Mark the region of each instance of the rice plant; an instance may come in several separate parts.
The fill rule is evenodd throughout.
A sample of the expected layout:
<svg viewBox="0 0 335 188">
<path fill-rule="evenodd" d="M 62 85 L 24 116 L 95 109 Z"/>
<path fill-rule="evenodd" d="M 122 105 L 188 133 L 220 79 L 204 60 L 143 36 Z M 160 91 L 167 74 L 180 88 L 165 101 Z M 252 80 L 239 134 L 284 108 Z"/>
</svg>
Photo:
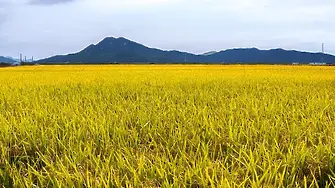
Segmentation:
<svg viewBox="0 0 335 188">
<path fill-rule="evenodd" d="M 39 66 L 6 68 L 0 69 L 0 184 L 4 187 L 176 187 L 335 187 L 335 67 L 283 66 L 250 66 L 236 65 L 232 66 L 212 65 L 140 65 L 78 66 Z"/>
</svg>

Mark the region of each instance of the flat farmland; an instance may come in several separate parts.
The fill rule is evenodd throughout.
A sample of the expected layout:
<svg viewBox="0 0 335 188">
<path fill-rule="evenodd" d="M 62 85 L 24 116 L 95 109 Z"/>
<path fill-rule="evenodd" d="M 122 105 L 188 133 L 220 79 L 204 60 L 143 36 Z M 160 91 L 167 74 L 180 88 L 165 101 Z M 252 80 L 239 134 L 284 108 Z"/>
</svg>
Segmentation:
<svg viewBox="0 0 335 188">
<path fill-rule="evenodd" d="M 310 66 L 240 65 L 70 65 L 66 66 L 36 66 L 0 68 L 0 185 L 8 187 L 204 187 L 335 187 L 335 67 Z"/>
</svg>

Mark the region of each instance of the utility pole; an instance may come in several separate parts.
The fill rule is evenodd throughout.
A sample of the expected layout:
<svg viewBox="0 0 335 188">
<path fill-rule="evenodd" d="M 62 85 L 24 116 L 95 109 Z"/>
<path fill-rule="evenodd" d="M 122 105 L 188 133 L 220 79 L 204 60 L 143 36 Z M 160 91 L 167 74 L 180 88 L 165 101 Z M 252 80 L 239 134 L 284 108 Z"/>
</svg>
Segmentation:
<svg viewBox="0 0 335 188">
<path fill-rule="evenodd" d="M 324 63 L 324 43 L 322 43 L 322 52 L 321 63 Z"/>
<path fill-rule="evenodd" d="M 22 63 L 22 54 L 20 52 L 20 63 Z"/>
<path fill-rule="evenodd" d="M 324 43 L 322 43 L 322 53 L 324 53 Z"/>
</svg>

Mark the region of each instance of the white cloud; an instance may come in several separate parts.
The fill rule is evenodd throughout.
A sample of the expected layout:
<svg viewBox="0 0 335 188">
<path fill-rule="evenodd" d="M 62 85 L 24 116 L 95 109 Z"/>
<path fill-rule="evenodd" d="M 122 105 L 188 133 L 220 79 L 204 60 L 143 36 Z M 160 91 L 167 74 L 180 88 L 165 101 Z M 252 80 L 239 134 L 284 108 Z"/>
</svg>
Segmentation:
<svg viewBox="0 0 335 188">
<path fill-rule="evenodd" d="M 56 4 L 67 3 L 75 1 L 76 0 L 30 0 L 29 3 L 29 4 L 36 5 L 51 5 Z"/>
<path fill-rule="evenodd" d="M 71 3 L 60 3 L 51 5 L 37 6 L 29 4 L 28 0 L 0 0 L 0 55 L 14 55 L 20 52 L 41 57 L 78 51 L 91 43 L 96 42 L 107 36 L 121 36 L 155 47 L 166 49 L 176 49 L 199 53 L 206 51 L 236 47 L 285 48 L 312 51 L 319 51 L 321 42 L 325 42 L 328 52 L 335 54 L 335 40 L 332 35 L 335 28 L 334 14 L 335 6 L 335 1 L 325 0 L 220 0 L 124 0 L 120 1 L 114 0 L 76 0 Z M 6 7 L 4 12 L 1 8 Z"/>
</svg>

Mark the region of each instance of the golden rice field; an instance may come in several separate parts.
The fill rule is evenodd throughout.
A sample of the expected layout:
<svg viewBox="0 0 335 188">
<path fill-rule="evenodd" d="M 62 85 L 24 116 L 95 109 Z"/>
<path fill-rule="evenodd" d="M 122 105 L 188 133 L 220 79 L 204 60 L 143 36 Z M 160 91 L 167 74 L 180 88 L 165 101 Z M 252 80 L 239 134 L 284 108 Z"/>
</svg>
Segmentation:
<svg viewBox="0 0 335 188">
<path fill-rule="evenodd" d="M 335 67 L 288 66 L 196 65 L 113 65 L 81 66 L 37 66 L 4 68 L 0 69 L 0 186 L 5 187 L 256 187 L 335 187 Z"/>
</svg>

